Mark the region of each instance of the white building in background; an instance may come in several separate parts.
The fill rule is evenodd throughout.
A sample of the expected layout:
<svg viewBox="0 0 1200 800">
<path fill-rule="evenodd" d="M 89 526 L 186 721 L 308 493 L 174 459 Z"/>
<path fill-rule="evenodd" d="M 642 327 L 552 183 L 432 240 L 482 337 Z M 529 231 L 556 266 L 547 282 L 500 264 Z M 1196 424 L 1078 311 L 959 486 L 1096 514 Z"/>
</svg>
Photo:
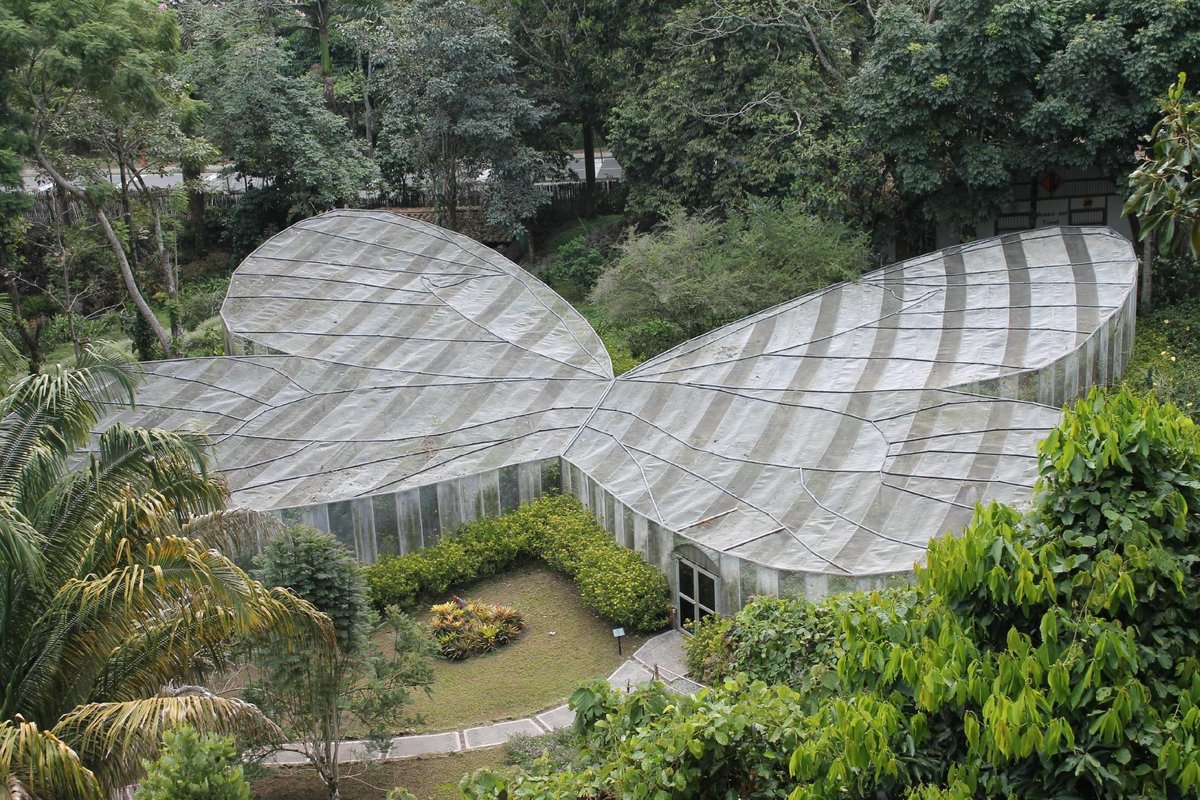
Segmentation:
<svg viewBox="0 0 1200 800">
<path fill-rule="evenodd" d="M 1054 226 L 1106 226 L 1132 241 L 1133 235 L 1128 218 L 1121 213 L 1124 199 L 1119 193 L 1112 177 L 1099 170 L 1064 169 L 1045 173 L 1027 180 L 1018 180 L 1013 182 L 1013 201 L 1004 207 L 999 215 L 976 226 L 975 238 L 980 239 L 1008 233 Z M 937 231 L 937 247 L 946 247 L 957 242 L 954 232 L 942 225 Z"/>
</svg>

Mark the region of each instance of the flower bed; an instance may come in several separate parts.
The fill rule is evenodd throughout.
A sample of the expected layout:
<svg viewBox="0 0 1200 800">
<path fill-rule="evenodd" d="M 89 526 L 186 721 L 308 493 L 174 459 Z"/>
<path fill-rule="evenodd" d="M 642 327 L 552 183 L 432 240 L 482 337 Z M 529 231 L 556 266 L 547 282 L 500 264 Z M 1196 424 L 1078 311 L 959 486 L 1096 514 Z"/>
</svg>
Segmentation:
<svg viewBox="0 0 1200 800">
<path fill-rule="evenodd" d="M 430 608 L 433 616 L 429 624 L 430 630 L 437 643 L 442 656 L 451 660 L 462 660 L 474 654 L 489 653 L 515 639 L 525 627 L 522 614 L 514 609 L 497 604 L 489 604 L 474 600 L 463 601 L 456 596 L 452 601 L 435 605 Z"/>
</svg>

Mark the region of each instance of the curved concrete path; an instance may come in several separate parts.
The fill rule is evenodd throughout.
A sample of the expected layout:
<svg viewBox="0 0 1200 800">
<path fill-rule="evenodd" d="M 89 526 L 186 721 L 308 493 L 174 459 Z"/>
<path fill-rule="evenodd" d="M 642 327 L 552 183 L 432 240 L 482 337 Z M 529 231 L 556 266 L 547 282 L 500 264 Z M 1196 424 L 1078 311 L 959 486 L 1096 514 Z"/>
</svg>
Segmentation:
<svg viewBox="0 0 1200 800">
<path fill-rule="evenodd" d="M 540 735 L 572 725 L 574 716 L 566 703 L 557 707 L 530 717 L 448 732 L 394 737 L 386 753 L 379 753 L 365 741 L 353 740 L 342 742 L 339 752 L 340 762 L 355 762 L 373 759 L 397 759 L 429 754 L 453 753 L 501 745 L 514 735 Z M 627 691 L 656 679 L 663 681 L 673 691 L 688 694 L 698 691 L 701 685 L 689 679 L 683 653 L 682 634 L 673 630 L 654 637 L 644 644 L 608 677 L 609 683 L 619 689 Z M 280 765 L 307 763 L 302 753 L 286 746 L 264 759 L 264 763 Z"/>
</svg>

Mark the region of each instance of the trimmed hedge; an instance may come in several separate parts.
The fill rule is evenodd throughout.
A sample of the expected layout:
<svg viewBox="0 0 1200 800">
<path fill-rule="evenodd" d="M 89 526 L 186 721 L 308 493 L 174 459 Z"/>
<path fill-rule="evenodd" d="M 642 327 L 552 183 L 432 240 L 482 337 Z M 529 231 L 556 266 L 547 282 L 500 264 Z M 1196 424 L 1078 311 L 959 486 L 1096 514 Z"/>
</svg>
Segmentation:
<svg viewBox="0 0 1200 800">
<path fill-rule="evenodd" d="M 463 527 L 455 538 L 445 537 L 438 544 L 404 555 L 384 559 L 364 569 L 373 602 L 380 607 L 413 608 L 421 598 L 444 594 L 448 589 L 494 575 L 522 561 L 536 557 L 574 580 L 585 604 L 609 621 L 634 631 L 655 631 L 667 626 L 669 602 L 667 579 L 659 570 L 644 562 L 638 554 L 619 546 L 573 496 L 548 496 L 502 516 L 478 520 Z"/>
</svg>

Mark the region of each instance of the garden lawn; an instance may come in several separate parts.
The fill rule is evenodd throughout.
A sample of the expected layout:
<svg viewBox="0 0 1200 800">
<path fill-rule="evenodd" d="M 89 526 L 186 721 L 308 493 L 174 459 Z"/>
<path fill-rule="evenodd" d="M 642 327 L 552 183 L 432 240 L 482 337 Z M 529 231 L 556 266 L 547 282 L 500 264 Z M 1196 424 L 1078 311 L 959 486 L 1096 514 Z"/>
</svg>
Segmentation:
<svg viewBox="0 0 1200 800">
<path fill-rule="evenodd" d="M 406 759 L 369 765 L 365 770 L 358 765 L 347 765 L 344 770 L 355 777 L 341 780 L 340 793 L 343 800 L 382 800 L 393 787 L 402 786 L 422 800 L 449 800 L 460 797 L 456 786 L 463 776 L 482 768 L 495 768 L 505 764 L 505 749 L 500 747 L 457 753 Z M 262 800 L 326 800 L 328 791 L 310 767 L 278 767 L 264 770 L 264 774 L 252 781 L 253 796 Z"/>
<path fill-rule="evenodd" d="M 624 656 L 618 656 L 611 626 L 584 606 L 572 581 L 536 562 L 481 581 L 457 591 L 458 596 L 511 606 L 523 614 L 527 627 L 518 639 L 495 652 L 454 662 L 438 658 L 434 659 L 432 697 L 419 692 L 406 712 L 423 716 L 419 731 L 446 731 L 529 716 L 563 704 L 579 684 L 595 677 L 606 677 L 649 637 L 628 635 L 623 642 Z"/>
</svg>

